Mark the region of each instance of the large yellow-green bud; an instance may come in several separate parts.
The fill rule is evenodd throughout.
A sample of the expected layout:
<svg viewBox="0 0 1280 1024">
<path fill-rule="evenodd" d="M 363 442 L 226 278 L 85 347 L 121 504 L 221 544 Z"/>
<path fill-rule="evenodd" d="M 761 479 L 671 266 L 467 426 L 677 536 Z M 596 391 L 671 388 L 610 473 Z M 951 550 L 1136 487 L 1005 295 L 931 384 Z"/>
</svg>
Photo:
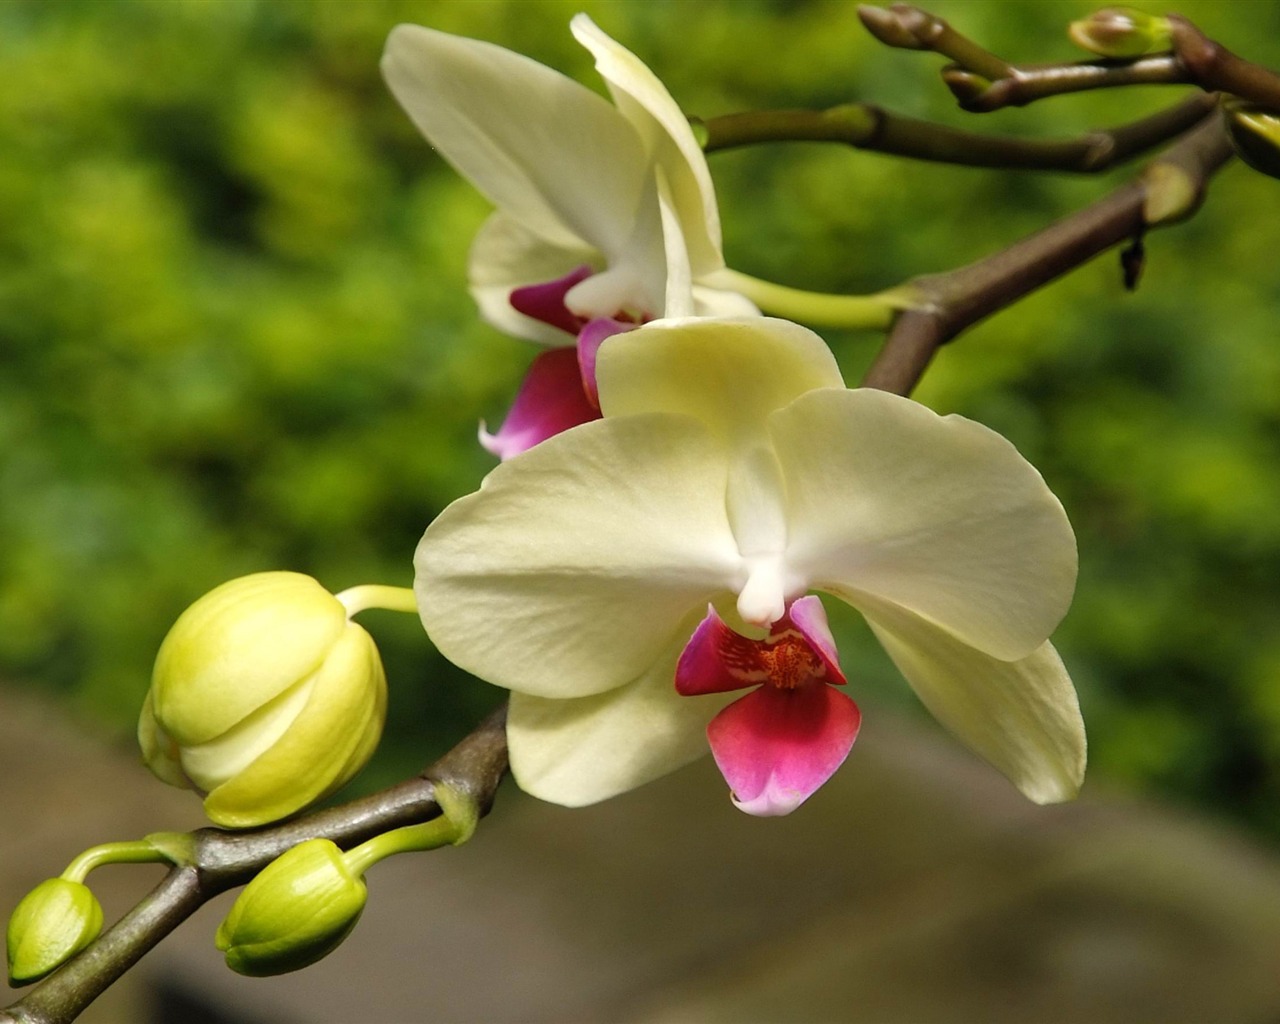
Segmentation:
<svg viewBox="0 0 1280 1024">
<path fill-rule="evenodd" d="M 267 572 L 235 579 L 204 595 L 181 615 L 160 647 L 138 730 L 144 759 L 154 773 L 168 783 L 201 791 L 207 816 L 218 825 L 235 828 L 256 826 L 288 816 L 339 788 L 367 762 L 380 738 L 386 703 L 385 677 L 376 646 L 366 630 L 350 621 L 347 607 L 311 577 L 291 572 Z"/>
<path fill-rule="evenodd" d="M 341 850 L 329 839 L 311 839 L 292 848 L 271 863 L 245 887 L 216 933 L 216 947 L 225 953 L 228 967 L 246 976 L 268 976 L 296 970 L 316 962 L 337 947 L 353 929 L 364 908 L 368 891 L 362 878 L 349 867 Z"/>
<path fill-rule="evenodd" d="M 103 912 L 97 899 L 85 884 L 59 877 L 44 881 L 25 896 L 11 916 L 7 931 L 8 974 L 12 984 L 23 984 L 38 980 L 55 969 L 94 940 L 100 932 L 103 922 Z"/>
</svg>

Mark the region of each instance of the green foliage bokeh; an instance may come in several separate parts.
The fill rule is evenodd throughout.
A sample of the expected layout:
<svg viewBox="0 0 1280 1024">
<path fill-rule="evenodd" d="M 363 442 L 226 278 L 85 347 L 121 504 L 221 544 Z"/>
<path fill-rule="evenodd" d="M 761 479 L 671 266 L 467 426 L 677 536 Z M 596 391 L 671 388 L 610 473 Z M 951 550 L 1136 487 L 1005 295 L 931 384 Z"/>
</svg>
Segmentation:
<svg viewBox="0 0 1280 1024">
<path fill-rule="evenodd" d="M 959 112 L 936 78 L 937 58 L 879 47 L 844 2 L 277 2 L 182 0 L 52 4 L 18 1 L 0 5 L 0 382 L 0 676 L 60 691 L 81 714 L 124 736 L 132 728 L 156 646 L 182 607 L 225 578 L 272 567 L 310 572 L 334 590 L 362 582 L 410 583 L 412 548 L 434 513 L 476 485 L 491 462 L 474 441 L 478 419 L 499 420 L 533 351 L 480 323 L 465 288 L 466 249 L 487 205 L 426 146 L 381 84 L 376 63 L 390 26 L 408 20 L 505 44 L 594 85 L 589 59 L 566 30 L 579 7 L 651 65 L 691 115 L 869 100 L 908 114 L 989 131 L 1062 136 L 1133 118 L 1175 100 L 1178 91 L 1151 89 L 1064 98 L 979 119 Z M 1057 638 L 1082 692 L 1095 776 L 1206 803 L 1280 837 L 1280 272 L 1280 184 L 1235 165 L 1216 180 L 1206 207 L 1192 222 L 1149 237 L 1147 274 L 1136 294 L 1124 293 L 1114 255 L 1102 258 L 973 330 L 940 354 L 916 396 L 935 408 L 974 416 L 1015 440 L 1063 500 L 1078 531 L 1082 568 L 1077 602 Z M 815 290 L 870 291 L 982 257 L 1095 198 L 1134 172 L 1130 166 L 1097 178 L 942 168 L 829 146 L 785 145 L 714 156 L 729 262 L 744 271 Z M 442 750 L 501 696 L 439 660 L 409 616 L 367 615 L 389 664 L 393 731 L 409 764 Z M 1085 4 L 942 0 L 930 7 L 1004 56 L 1029 62 L 1079 59 L 1062 32 Z M 1180 9 L 1229 46 L 1260 62 L 1280 66 L 1280 7 L 1190 2 Z M 901 699 L 905 689 L 847 623 L 848 655 L 876 699 Z M 872 358 L 875 335 L 827 332 L 852 382 Z"/>
</svg>

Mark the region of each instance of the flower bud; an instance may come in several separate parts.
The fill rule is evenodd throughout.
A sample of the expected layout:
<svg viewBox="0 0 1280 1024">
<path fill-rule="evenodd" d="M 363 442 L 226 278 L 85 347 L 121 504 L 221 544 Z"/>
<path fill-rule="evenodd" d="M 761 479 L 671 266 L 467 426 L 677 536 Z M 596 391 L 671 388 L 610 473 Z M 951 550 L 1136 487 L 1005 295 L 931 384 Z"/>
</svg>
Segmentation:
<svg viewBox="0 0 1280 1024">
<path fill-rule="evenodd" d="M 1241 159 L 1252 168 L 1271 177 L 1280 178 L 1280 114 L 1244 102 L 1233 101 L 1224 105 L 1225 120 L 1232 143 Z"/>
<path fill-rule="evenodd" d="M 386 710 L 385 676 L 374 641 L 362 627 L 350 621 L 345 606 L 311 577 L 291 572 L 267 572 L 231 580 L 203 596 L 181 615 L 161 645 L 137 731 L 145 762 L 162 781 L 200 791 L 210 820 L 227 827 L 252 827 L 285 817 L 338 789 L 368 761 L 380 737 Z"/>
<path fill-rule="evenodd" d="M 218 929 L 215 941 L 231 969 L 246 976 L 269 976 L 297 970 L 323 958 L 341 943 L 356 925 L 367 901 L 367 885 L 347 864 L 341 850 L 329 839 L 312 839 L 295 846 L 271 863 L 247 885 Z"/>
<path fill-rule="evenodd" d="M 1133 9 L 1117 7 L 1103 9 L 1071 24 L 1068 29 L 1069 38 L 1083 49 L 1107 58 L 1126 59 L 1166 50 L 1171 47 L 1171 31 L 1168 19 Z"/>
<path fill-rule="evenodd" d="M 9 920 L 7 935 L 8 974 L 12 984 L 23 984 L 38 980 L 55 969 L 94 940 L 100 932 L 103 922 L 103 912 L 98 901 L 89 888 L 82 883 L 53 877 L 41 883 L 23 898 Z"/>
</svg>

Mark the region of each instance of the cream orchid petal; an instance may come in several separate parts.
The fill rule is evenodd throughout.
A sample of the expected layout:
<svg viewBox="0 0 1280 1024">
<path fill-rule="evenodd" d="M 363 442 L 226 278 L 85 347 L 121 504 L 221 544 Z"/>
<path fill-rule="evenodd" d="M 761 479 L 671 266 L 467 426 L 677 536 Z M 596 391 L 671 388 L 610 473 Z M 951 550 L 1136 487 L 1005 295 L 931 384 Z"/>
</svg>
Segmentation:
<svg viewBox="0 0 1280 1024">
<path fill-rule="evenodd" d="M 691 318 L 656 321 L 612 340 L 601 349 L 597 370 L 601 410 L 608 417 L 660 411 L 695 417 L 705 423 L 725 445 L 736 450 L 765 442 L 767 416 L 813 388 L 843 387 L 839 368 L 828 346 L 812 331 L 784 320 L 753 317 L 738 319 Z"/>
<path fill-rule="evenodd" d="M 568 247 L 582 241 L 610 255 L 621 252 L 630 234 L 649 163 L 640 139 L 629 121 L 604 99 L 582 85 L 530 59 L 498 46 L 412 25 L 399 25 L 390 32 L 382 63 L 383 75 L 394 95 L 431 144 L 493 204 L 553 245 Z"/>
<path fill-rule="evenodd" d="M 862 609 L 871 628 L 927 708 L 950 731 L 1009 778 L 1029 798 L 1040 805 L 1073 799 L 1082 784 L 1086 761 L 1085 731 L 1074 688 L 1057 652 L 1048 641 L 1017 661 L 998 661 L 970 647 L 918 617 L 886 604 Z"/>
<path fill-rule="evenodd" d="M 513 775 L 522 789 L 542 799 L 572 807 L 594 803 L 633 789 L 707 754 L 706 726 L 716 713 L 739 694 L 680 697 L 673 687 L 674 664 L 697 618 L 686 619 L 673 640 L 639 678 L 606 693 L 566 700 L 551 700 L 518 692 L 511 695 L 507 733 Z"/>
<path fill-rule="evenodd" d="M 570 23 L 575 38 L 595 56 L 597 70 L 605 80 L 619 111 L 630 121 L 670 180 L 674 206 L 689 244 L 689 257 L 695 277 L 723 267 L 720 224 L 712 180 L 704 154 L 683 112 L 662 83 L 641 60 L 598 28 L 586 14 L 579 14 Z"/>
<path fill-rule="evenodd" d="M 491 472 L 478 492 L 453 503 L 428 528 L 415 557 L 419 609 L 428 634 L 446 657 L 465 669 L 502 687 L 546 697 L 582 697 L 616 688 L 641 675 L 667 647 L 686 615 L 735 585 L 741 565 L 725 513 L 726 466 L 720 446 L 696 420 L 665 414 L 591 422 L 549 439 Z"/>
<path fill-rule="evenodd" d="M 760 315 L 760 309 L 749 299 L 739 293 L 710 287 L 695 283 L 692 290 L 695 316 L 704 317 L 740 318 Z"/>
<path fill-rule="evenodd" d="M 576 268 L 586 265 L 598 270 L 603 266 L 600 252 L 580 243 L 567 246 L 555 246 L 499 210 L 485 221 L 472 244 L 469 257 L 470 290 L 485 320 L 504 333 L 550 346 L 571 345 L 574 339 L 572 335 L 518 312 L 511 304 L 511 294 L 516 289 L 560 278 Z"/>
<path fill-rule="evenodd" d="M 690 255 L 685 234 L 673 203 L 669 179 L 660 166 L 656 172 L 664 257 L 665 279 L 663 315 L 667 317 L 692 317 L 695 311 Z"/>
<path fill-rule="evenodd" d="M 1037 472 L 1009 442 L 984 426 L 954 415 L 943 417 L 914 402 L 876 390 L 824 390 L 808 393 L 772 417 L 769 425 L 785 481 L 789 535 L 786 561 L 806 586 L 828 591 L 865 610 L 868 599 L 900 605 L 993 657 L 1010 660 L 1027 656 L 1039 647 L 1065 614 L 1073 592 L 1077 568 L 1074 536 L 1062 507 Z"/>
</svg>

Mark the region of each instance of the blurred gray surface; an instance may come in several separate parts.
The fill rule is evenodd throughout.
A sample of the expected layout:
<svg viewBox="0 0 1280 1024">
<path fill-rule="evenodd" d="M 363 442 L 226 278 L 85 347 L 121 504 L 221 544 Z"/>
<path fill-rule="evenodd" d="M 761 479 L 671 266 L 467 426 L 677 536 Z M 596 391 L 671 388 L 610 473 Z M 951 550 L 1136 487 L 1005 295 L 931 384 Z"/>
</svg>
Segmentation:
<svg viewBox="0 0 1280 1024">
<path fill-rule="evenodd" d="M 167 993 L 172 1019 L 289 1024 L 436 1022 L 1089 1022 L 1263 1022 L 1280 1020 L 1280 858 L 1225 827 L 1103 794 L 1058 808 L 1036 808 L 938 731 L 869 709 L 865 729 L 849 762 L 833 782 L 789 819 L 756 820 L 734 811 L 710 760 L 599 807 L 572 811 L 545 805 L 505 788 L 493 813 L 467 848 L 392 859 L 370 872 L 370 905 L 352 938 L 322 964 L 280 979 L 244 979 L 226 970 L 211 942 L 232 897 L 225 895 L 185 925 L 81 1018 L 91 1024 L 157 1022 L 157 992 Z M 201 824 L 197 799 L 153 781 L 128 750 L 110 749 L 79 733 L 45 705 L 0 690 L 0 810 L 7 829 L 0 862 L 0 895 L 7 914 L 21 894 L 94 842 Z M 113 866 L 91 876 L 110 917 L 147 889 L 156 870 Z"/>
</svg>

